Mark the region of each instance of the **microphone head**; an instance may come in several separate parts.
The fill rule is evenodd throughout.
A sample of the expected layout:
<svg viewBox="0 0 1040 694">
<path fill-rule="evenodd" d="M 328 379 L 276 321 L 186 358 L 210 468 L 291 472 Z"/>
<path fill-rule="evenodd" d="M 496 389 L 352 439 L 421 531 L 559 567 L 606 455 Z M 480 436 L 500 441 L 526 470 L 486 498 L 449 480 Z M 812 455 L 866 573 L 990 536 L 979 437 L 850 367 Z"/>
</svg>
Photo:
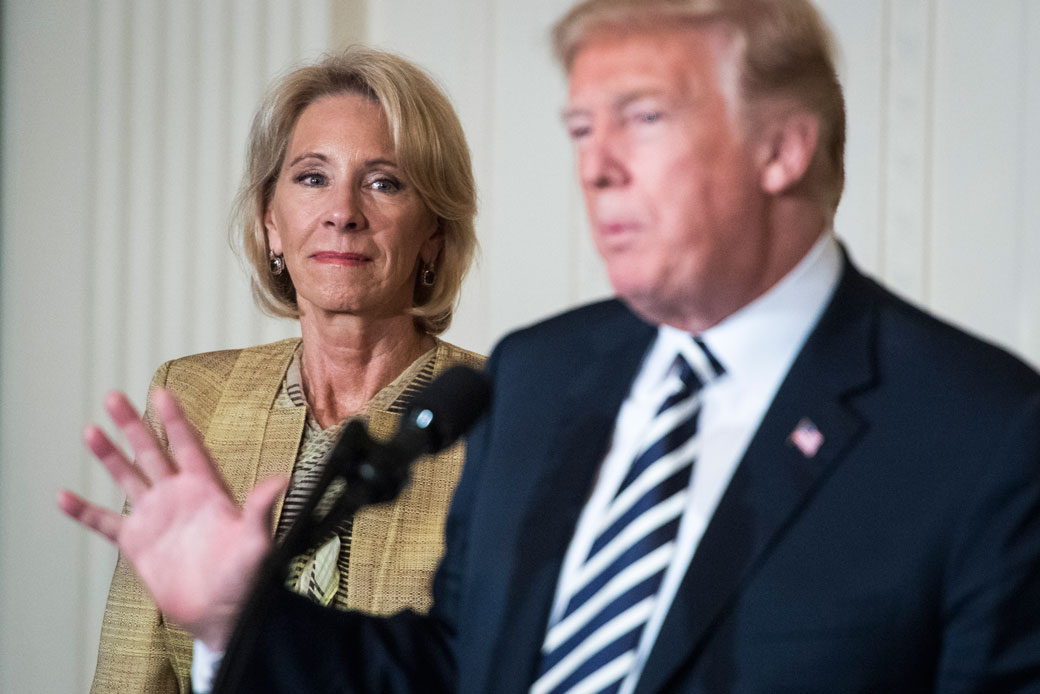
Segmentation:
<svg viewBox="0 0 1040 694">
<path fill-rule="evenodd" d="M 489 407 L 491 398 L 491 381 L 483 372 L 464 366 L 458 365 L 448 368 L 426 388 L 417 394 L 403 416 L 400 425 L 400 433 L 421 438 L 424 453 L 436 452 L 450 445 L 467 431 Z"/>
</svg>

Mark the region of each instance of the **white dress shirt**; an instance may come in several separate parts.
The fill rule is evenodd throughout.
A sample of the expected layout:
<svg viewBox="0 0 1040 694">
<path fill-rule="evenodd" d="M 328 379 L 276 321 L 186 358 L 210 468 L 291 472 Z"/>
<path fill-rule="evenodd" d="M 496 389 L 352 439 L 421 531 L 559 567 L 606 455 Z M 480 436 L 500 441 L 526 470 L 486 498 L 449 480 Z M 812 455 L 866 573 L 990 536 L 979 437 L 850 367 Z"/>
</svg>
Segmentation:
<svg viewBox="0 0 1040 694">
<path fill-rule="evenodd" d="M 223 659 L 224 651 L 212 651 L 196 638 L 193 642 L 193 653 L 191 669 L 191 678 L 192 690 L 194 694 L 210 694 L 215 677 Z"/>
<path fill-rule="evenodd" d="M 726 371 L 704 387 L 698 427 L 702 450 L 693 469 L 689 499 L 680 521 L 675 554 L 665 574 L 653 612 L 642 635 L 637 659 L 618 694 L 633 692 L 648 655 L 705 530 L 737 466 L 797 354 L 820 317 L 838 283 L 842 265 L 841 253 L 833 235 L 825 232 L 799 264 L 766 293 L 699 336 Z M 558 621 L 576 588 L 580 588 L 579 570 L 603 524 L 603 518 L 633 460 L 645 432 L 663 399 L 677 388 L 672 366 L 679 353 L 694 365 L 706 361 L 692 335 L 663 324 L 617 417 L 612 441 L 563 562 L 549 623 Z"/>
</svg>

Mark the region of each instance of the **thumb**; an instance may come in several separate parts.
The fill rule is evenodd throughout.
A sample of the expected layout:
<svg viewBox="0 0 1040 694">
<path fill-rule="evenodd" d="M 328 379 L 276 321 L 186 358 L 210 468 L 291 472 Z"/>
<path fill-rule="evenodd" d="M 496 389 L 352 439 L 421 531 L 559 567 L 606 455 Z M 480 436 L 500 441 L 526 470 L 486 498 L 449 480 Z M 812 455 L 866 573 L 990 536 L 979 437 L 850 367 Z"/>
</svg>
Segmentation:
<svg viewBox="0 0 1040 694">
<path fill-rule="evenodd" d="M 261 482 L 248 494 L 243 507 L 243 517 L 246 522 L 262 529 L 265 534 L 269 534 L 271 529 L 273 509 L 276 503 L 283 495 L 288 485 L 288 478 L 278 477 L 272 477 Z"/>
</svg>

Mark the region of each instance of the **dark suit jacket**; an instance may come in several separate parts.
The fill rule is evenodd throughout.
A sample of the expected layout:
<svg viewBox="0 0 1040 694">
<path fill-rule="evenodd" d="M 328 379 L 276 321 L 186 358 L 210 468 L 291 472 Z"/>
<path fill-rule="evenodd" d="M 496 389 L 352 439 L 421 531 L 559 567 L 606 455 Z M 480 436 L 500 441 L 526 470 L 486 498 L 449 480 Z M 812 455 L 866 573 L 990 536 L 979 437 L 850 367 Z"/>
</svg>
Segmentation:
<svg viewBox="0 0 1040 694">
<path fill-rule="evenodd" d="M 637 693 L 664 692 L 977 692 L 1040 691 L 1040 376 L 1016 359 L 915 309 L 847 266 L 834 298 L 793 365 L 712 518 L 646 665 Z M 568 313 L 504 338 L 488 362 L 495 389 L 492 412 L 471 435 L 467 463 L 448 519 L 447 553 L 436 576 L 434 609 L 428 618 L 404 612 L 387 621 L 325 612 L 286 594 L 269 613 L 260 653 L 242 654 L 254 674 L 253 691 L 395 691 L 526 692 L 533 677 L 563 555 L 610 439 L 616 415 L 656 331 L 612 300 Z M 816 456 L 806 457 L 788 438 L 803 417 L 815 423 L 825 439 Z"/>
</svg>

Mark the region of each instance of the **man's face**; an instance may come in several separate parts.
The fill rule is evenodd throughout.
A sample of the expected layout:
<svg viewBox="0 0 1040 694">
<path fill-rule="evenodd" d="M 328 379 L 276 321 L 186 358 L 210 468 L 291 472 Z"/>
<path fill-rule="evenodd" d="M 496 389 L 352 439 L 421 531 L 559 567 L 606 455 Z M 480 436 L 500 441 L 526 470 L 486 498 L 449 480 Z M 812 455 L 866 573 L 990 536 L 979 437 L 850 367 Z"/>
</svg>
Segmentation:
<svg viewBox="0 0 1040 694">
<path fill-rule="evenodd" d="M 569 78 L 569 102 L 564 118 L 577 153 L 578 168 L 594 239 L 617 295 L 647 320 L 696 331 L 710 327 L 763 292 L 770 245 L 754 148 L 747 142 L 738 119 L 738 79 L 735 52 L 717 31 L 683 28 L 634 33 L 604 31 L 593 35 L 576 56 Z"/>
</svg>

